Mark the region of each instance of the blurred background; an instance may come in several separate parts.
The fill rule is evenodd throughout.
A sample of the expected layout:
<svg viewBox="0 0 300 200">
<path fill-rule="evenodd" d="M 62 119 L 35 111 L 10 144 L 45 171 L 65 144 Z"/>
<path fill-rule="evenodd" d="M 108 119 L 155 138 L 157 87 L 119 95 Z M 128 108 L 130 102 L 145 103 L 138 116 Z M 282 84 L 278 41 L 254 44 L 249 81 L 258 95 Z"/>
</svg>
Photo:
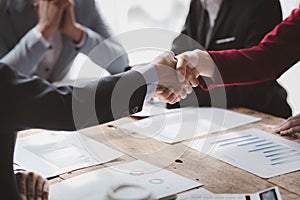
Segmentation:
<svg viewBox="0 0 300 200">
<path fill-rule="evenodd" d="M 113 31 L 114 35 L 118 35 L 130 31 L 145 28 L 159 28 L 172 31 L 179 33 L 184 23 L 189 7 L 190 0 L 96 0 L 101 11 L 107 22 Z M 298 77 L 300 74 L 300 62 L 295 66 L 280 77 L 279 81 L 287 90 L 289 94 L 288 99 L 294 114 L 300 113 L 300 94 L 298 86 L 299 82 Z M 144 53 L 130 53 L 129 56 L 130 64 L 133 65 L 145 62 L 151 61 L 156 55 L 160 53 L 159 51 L 144 51 Z M 292 10 L 300 5 L 300 0 L 281 0 L 284 19 L 288 16 Z M 164 42 L 171 47 L 171 43 L 176 35 L 170 34 L 170 37 Z"/>
</svg>

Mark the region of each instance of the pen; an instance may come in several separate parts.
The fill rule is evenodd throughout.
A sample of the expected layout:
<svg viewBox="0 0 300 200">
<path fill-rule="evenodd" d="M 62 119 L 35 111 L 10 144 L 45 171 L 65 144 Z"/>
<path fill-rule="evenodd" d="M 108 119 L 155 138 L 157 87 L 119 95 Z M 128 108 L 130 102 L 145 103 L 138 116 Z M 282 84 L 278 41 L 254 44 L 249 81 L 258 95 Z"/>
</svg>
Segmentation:
<svg viewBox="0 0 300 200">
<path fill-rule="evenodd" d="M 157 199 L 160 200 L 175 200 L 177 198 L 177 194 L 173 194 L 168 196 L 167 196 Z"/>
</svg>

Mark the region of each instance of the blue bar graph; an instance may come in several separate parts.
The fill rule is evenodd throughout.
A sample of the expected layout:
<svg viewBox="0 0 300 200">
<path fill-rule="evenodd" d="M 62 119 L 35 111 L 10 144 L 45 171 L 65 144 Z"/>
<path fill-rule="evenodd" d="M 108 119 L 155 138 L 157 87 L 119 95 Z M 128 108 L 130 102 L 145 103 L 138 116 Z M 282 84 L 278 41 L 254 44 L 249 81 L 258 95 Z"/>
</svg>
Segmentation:
<svg viewBox="0 0 300 200">
<path fill-rule="evenodd" d="M 257 137 L 253 137 L 255 138 L 250 138 L 236 141 L 222 144 L 219 145 L 221 146 L 226 146 L 236 144 L 238 144 L 250 141 L 260 139 Z"/>
<path fill-rule="evenodd" d="M 218 144 L 219 148 L 224 147 L 243 147 L 247 148 L 249 153 L 258 153 L 263 156 L 269 160 L 272 166 L 289 163 L 293 162 L 298 161 L 300 160 L 300 151 L 295 150 L 288 147 L 287 146 L 278 144 L 274 142 L 258 136 L 250 134 L 239 136 L 218 140 L 210 144 Z"/>
<path fill-rule="evenodd" d="M 267 149 L 276 148 L 274 147 L 279 147 L 282 145 L 272 145 L 274 146 L 269 146 L 261 148 L 254 149 L 249 151 L 249 152 L 253 152 L 262 151 Z"/>
</svg>

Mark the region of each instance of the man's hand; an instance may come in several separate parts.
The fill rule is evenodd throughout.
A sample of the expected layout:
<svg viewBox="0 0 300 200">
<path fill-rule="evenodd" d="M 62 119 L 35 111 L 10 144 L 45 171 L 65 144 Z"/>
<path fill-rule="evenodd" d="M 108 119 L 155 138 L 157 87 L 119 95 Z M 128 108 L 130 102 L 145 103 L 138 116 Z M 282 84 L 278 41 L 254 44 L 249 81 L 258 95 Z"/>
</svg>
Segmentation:
<svg viewBox="0 0 300 200">
<path fill-rule="evenodd" d="M 14 176 L 16 176 L 17 184 L 20 194 L 22 200 L 47 200 L 48 198 L 49 190 L 49 186 L 47 180 L 36 174 L 32 172 L 19 172 Z"/>
<path fill-rule="evenodd" d="M 45 39 L 48 39 L 59 27 L 61 23 L 61 20 L 64 10 L 71 5 L 69 1 L 67 0 L 41 0 L 34 4 L 38 9 L 38 13 L 39 19 L 38 23 L 36 26 L 37 30 L 39 30 L 42 34 Z"/>
<path fill-rule="evenodd" d="M 75 43 L 79 43 L 82 39 L 84 33 L 83 30 L 82 26 L 76 22 L 75 18 L 74 9 L 74 4 L 73 0 L 67 0 L 70 2 L 70 6 L 65 9 L 67 10 L 64 11 L 60 27 L 61 32 L 65 34 L 71 38 Z"/>
<path fill-rule="evenodd" d="M 177 77 L 181 75 L 176 72 L 175 68 L 177 63 L 174 53 L 170 52 L 171 53 L 166 53 L 162 54 L 155 59 L 152 63 L 158 75 L 158 79 L 159 81 L 158 86 L 156 92 L 156 96 L 161 100 L 169 102 L 171 104 L 173 104 L 177 102 L 181 99 L 183 99 L 189 94 L 192 92 L 192 89 L 188 82 L 184 80 L 179 81 Z"/>
<path fill-rule="evenodd" d="M 277 133 L 279 133 L 281 135 L 288 135 L 298 133 L 300 133 L 300 114 L 298 114 L 289 118 L 283 123 L 281 124 L 275 129 Z"/>
<path fill-rule="evenodd" d="M 201 76 L 213 77 L 213 76 L 215 72 L 216 66 L 214 62 L 208 53 L 208 52 L 200 50 L 193 50 L 195 51 L 191 51 L 185 52 L 177 56 L 176 55 L 177 63 L 176 68 L 178 72 L 183 76 L 178 78 L 181 81 L 188 80 L 193 87 L 194 87 L 198 86 L 199 82 L 197 79 L 198 76 L 203 75 Z"/>
</svg>

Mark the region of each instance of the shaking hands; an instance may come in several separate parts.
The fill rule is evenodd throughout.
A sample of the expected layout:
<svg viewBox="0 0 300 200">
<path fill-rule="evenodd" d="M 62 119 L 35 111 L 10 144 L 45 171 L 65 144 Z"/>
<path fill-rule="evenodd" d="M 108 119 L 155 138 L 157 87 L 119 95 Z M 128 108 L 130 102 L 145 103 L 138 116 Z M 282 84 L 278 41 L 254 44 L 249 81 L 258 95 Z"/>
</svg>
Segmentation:
<svg viewBox="0 0 300 200">
<path fill-rule="evenodd" d="M 152 64 L 156 70 L 159 80 L 155 96 L 161 100 L 173 104 L 183 99 L 192 92 L 192 87 L 196 87 L 199 85 L 198 76 L 203 75 L 201 76 L 213 77 L 215 72 L 216 66 L 212 59 L 206 51 L 194 50 L 175 56 L 175 54 L 171 52 L 162 54 L 155 59 Z"/>
</svg>

